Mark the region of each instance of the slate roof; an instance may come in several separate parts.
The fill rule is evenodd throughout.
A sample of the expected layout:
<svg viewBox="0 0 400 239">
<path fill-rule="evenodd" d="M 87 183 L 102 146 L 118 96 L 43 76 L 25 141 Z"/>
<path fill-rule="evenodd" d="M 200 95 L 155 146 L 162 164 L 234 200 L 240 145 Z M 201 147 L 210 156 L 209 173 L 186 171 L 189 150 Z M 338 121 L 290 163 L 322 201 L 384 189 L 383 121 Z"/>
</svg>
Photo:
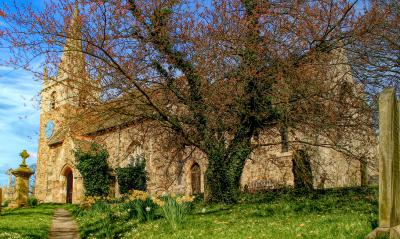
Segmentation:
<svg viewBox="0 0 400 239">
<path fill-rule="evenodd" d="M 105 116 L 101 116 L 98 114 L 89 114 L 85 117 L 80 119 L 73 123 L 69 125 L 57 130 L 53 135 L 46 143 L 51 146 L 62 143 L 67 136 L 68 132 L 70 132 L 74 135 L 87 136 L 104 133 L 106 131 L 112 131 L 120 127 L 124 127 L 134 124 L 135 118 L 131 116 L 109 115 Z"/>
</svg>

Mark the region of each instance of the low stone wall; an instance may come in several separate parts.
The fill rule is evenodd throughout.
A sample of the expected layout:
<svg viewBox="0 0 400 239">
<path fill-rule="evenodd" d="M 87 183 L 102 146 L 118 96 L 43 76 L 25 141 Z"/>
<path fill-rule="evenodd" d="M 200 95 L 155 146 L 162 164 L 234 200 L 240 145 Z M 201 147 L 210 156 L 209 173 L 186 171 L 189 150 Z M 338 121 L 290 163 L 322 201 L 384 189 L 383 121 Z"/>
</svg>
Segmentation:
<svg viewBox="0 0 400 239">
<path fill-rule="evenodd" d="M 252 155 L 251 159 L 247 160 L 244 168 L 241 180 L 241 189 L 246 192 L 255 192 L 269 190 L 283 187 L 288 186 L 293 186 L 292 161 L 292 152 L 285 152 L 287 153 L 276 154 L 272 154 L 268 157 L 264 159 L 263 155 L 257 154 Z"/>
</svg>

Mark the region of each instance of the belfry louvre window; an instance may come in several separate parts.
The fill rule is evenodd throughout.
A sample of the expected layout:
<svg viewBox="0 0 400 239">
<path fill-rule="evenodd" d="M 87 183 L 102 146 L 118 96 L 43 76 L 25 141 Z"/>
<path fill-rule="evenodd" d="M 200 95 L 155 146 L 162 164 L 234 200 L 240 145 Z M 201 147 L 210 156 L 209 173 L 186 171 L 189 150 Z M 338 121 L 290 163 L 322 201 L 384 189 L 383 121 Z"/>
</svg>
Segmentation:
<svg viewBox="0 0 400 239">
<path fill-rule="evenodd" d="M 57 92 L 53 91 L 50 96 L 50 108 L 51 110 L 55 109 L 56 105 L 56 93 Z"/>
</svg>

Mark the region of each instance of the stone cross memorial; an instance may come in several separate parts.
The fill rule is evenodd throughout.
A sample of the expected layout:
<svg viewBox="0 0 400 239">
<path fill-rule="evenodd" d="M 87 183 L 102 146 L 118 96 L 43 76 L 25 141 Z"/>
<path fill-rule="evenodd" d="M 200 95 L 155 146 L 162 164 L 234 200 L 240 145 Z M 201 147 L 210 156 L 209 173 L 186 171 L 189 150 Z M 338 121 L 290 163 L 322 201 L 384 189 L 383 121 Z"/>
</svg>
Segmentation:
<svg viewBox="0 0 400 239">
<path fill-rule="evenodd" d="M 383 91 L 379 97 L 379 227 L 370 233 L 366 238 L 367 239 L 383 238 L 385 236 L 389 236 L 390 239 L 400 239 L 400 156 L 399 152 L 400 148 L 399 136 L 400 114 L 400 104 L 396 98 L 396 92 L 392 87 Z"/>
<path fill-rule="evenodd" d="M 19 168 L 17 169 L 12 171 L 12 173 L 16 178 L 16 194 L 15 203 L 14 207 L 22 207 L 27 206 L 27 204 L 29 193 L 29 179 L 30 177 L 33 173 L 31 169 L 27 166 L 26 161 L 26 160 L 29 156 L 25 149 L 20 155 L 23 160 L 23 161 Z"/>
</svg>

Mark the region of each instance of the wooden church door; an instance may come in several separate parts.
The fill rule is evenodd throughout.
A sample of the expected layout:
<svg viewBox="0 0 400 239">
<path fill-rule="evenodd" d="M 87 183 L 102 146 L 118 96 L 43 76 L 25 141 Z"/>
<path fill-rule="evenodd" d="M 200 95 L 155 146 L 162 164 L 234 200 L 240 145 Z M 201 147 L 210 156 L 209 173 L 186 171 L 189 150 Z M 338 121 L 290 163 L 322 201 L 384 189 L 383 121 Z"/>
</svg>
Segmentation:
<svg viewBox="0 0 400 239">
<path fill-rule="evenodd" d="M 196 162 L 191 168 L 191 178 L 192 194 L 200 194 L 201 192 L 201 172 L 200 167 Z"/>
<path fill-rule="evenodd" d="M 69 171 L 66 175 L 66 182 L 67 180 L 66 187 L 66 193 L 67 191 L 66 198 L 66 203 L 72 203 L 72 199 L 73 185 L 73 175 L 72 171 Z"/>
</svg>

